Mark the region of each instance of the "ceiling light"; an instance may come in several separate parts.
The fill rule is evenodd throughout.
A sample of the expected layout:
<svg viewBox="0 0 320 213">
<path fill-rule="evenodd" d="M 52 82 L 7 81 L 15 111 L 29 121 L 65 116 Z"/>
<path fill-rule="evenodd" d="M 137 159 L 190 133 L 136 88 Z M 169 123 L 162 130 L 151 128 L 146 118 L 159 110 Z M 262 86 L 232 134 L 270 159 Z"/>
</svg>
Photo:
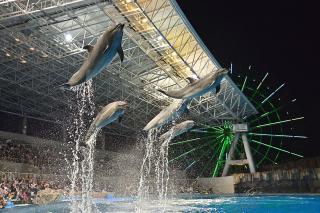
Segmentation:
<svg viewBox="0 0 320 213">
<path fill-rule="evenodd" d="M 126 3 L 131 3 L 133 1 L 131 0 L 125 0 Z"/>
<path fill-rule="evenodd" d="M 162 42 L 161 45 L 161 47 L 163 47 L 167 46 L 167 43 L 166 42 Z"/>
<path fill-rule="evenodd" d="M 158 41 L 159 39 L 159 41 L 163 39 L 163 37 L 162 36 L 158 36 L 157 39 Z"/>
<path fill-rule="evenodd" d="M 21 59 L 20 62 L 24 64 L 28 62 L 24 59 Z"/>
<path fill-rule="evenodd" d="M 66 42 L 71 42 L 73 39 L 71 34 L 69 33 L 65 33 L 64 36 Z"/>
<path fill-rule="evenodd" d="M 19 38 L 15 38 L 15 41 L 18 42 L 21 40 Z"/>
<path fill-rule="evenodd" d="M 30 51 L 34 51 L 36 49 L 34 47 L 30 47 L 29 49 Z"/>
<path fill-rule="evenodd" d="M 178 53 L 174 52 L 173 51 L 172 56 L 177 56 L 177 54 Z"/>
<path fill-rule="evenodd" d="M 148 19 L 144 17 L 144 18 L 141 19 L 142 23 L 146 23 L 148 20 Z"/>
<path fill-rule="evenodd" d="M 9 57 L 12 55 L 9 53 L 5 53 L 6 56 Z"/>
</svg>

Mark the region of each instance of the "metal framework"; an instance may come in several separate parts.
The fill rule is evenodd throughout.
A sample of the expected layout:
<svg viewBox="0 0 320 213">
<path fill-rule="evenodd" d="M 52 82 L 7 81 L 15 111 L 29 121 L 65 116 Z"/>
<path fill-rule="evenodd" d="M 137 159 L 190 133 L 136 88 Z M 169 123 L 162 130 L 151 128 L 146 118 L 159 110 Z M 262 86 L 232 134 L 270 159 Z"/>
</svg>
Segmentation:
<svg viewBox="0 0 320 213">
<path fill-rule="evenodd" d="M 174 0 L 116 0 L 112 1 L 88 0 L 0 0 L 0 109 L 39 117 L 43 119 L 54 120 L 58 117 L 62 116 L 68 103 L 62 92 L 55 87 L 63 83 L 81 66 L 86 54 L 82 47 L 87 44 L 94 43 L 98 36 L 110 26 L 120 22 L 126 24 L 123 45 L 125 59 L 122 64 L 117 56 L 104 72 L 94 79 L 95 100 L 96 104 L 104 104 L 115 100 L 124 99 L 130 103 L 130 108 L 124 121 L 122 131 L 140 129 L 164 106 L 169 104 L 172 100 L 157 92 L 155 88 L 172 89 L 183 87 L 187 84 L 186 77 L 191 76 L 200 77 L 221 67 L 198 36 Z M 218 96 L 208 95 L 192 100 L 191 109 L 191 117 L 200 123 L 220 123 L 224 120 L 240 120 L 258 112 L 228 76 L 223 82 L 221 91 Z"/>
</svg>

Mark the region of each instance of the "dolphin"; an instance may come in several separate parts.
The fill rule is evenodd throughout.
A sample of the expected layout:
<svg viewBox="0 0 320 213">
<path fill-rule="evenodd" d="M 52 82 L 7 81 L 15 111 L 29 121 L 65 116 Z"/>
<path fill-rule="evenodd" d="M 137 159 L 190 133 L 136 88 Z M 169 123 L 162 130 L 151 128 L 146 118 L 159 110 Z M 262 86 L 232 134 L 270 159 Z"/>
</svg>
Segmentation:
<svg viewBox="0 0 320 213">
<path fill-rule="evenodd" d="M 180 116 L 185 112 L 189 113 L 188 112 L 188 105 L 190 101 L 188 100 L 174 100 L 169 106 L 165 108 L 157 115 L 145 126 L 143 130 L 147 131 L 153 128 L 159 127 L 167 123 Z"/>
<path fill-rule="evenodd" d="M 195 122 L 192 120 L 189 120 L 182 122 L 173 126 L 170 130 L 160 136 L 159 139 L 163 141 L 169 138 L 172 139 L 186 132 L 192 128 L 194 126 Z"/>
<path fill-rule="evenodd" d="M 98 130 L 118 119 L 120 123 L 126 108 L 128 107 L 128 103 L 125 101 L 117 101 L 109 104 L 102 108 L 102 109 L 95 118 L 91 124 L 89 130 L 88 129 L 85 139 L 87 145 L 88 143 L 88 142 L 91 136 Z"/>
<path fill-rule="evenodd" d="M 222 78 L 228 73 L 228 69 L 222 68 L 214 72 L 215 73 L 210 73 L 204 76 L 200 79 L 194 79 L 190 77 L 186 78 L 188 79 L 190 83 L 185 87 L 181 89 L 172 91 L 166 91 L 159 89 L 157 90 L 160 92 L 170 97 L 178 99 L 189 99 L 201 96 L 210 91 L 213 91 L 215 88 L 216 95 L 220 90 Z"/>
<path fill-rule="evenodd" d="M 109 64 L 110 64 L 116 54 L 118 53 L 120 57 L 122 63 L 124 56 L 123 50 L 121 44 L 122 41 L 124 24 L 119 24 L 109 30 L 105 31 L 99 38 L 94 46 L 89 45 L 82 47 L 88 51 L 88 58 L 84 62 L 78 71 L 72 75 L 68 82 L 60 86 L 63 89 L 70 89 L 71 86 L 75 86 L 91 79 L 97 75 Z"/>
</svg>

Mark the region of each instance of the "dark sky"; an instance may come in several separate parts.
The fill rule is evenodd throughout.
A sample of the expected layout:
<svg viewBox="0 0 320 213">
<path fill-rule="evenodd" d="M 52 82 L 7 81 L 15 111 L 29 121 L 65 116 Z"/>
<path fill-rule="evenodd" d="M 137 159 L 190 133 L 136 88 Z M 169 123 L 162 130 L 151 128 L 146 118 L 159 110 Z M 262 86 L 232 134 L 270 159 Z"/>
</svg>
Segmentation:
<svg viewBox="0 0 320 213">
<path fill-rule="evenodd" d="M 271 86 L 280 85 L 280 83 L 286 83 L 283 91 L 285 96 L 298 99 L 290 109 L 297 116 L 306 116 L 302 122 L 297 122 L 295 132 L 310 137 L 293 145 L 295 150 L 299 150 L 307 156 L 320 156 L 320 139 L 315 137 L 320 131 L 320 119 L 318 114 L 320 110 L 320 95 L 319 60 L 320 19 L 317 5 L 311 5 L 309 1 L 213 1 L 209 0 L 203 1 L 177 0 L 181 8 L 197 32 L 212 53 L 222 66 L 229 68 L 231 62 L 233 63 L 234 71 L 240 73 L 244 70 L 248 71 L 248 66 L 252 65 L 253 69 L 258 72 L 257 76 L 263 77 L 264 73 L 269 72 L 272 79 Z"/>
</svg>

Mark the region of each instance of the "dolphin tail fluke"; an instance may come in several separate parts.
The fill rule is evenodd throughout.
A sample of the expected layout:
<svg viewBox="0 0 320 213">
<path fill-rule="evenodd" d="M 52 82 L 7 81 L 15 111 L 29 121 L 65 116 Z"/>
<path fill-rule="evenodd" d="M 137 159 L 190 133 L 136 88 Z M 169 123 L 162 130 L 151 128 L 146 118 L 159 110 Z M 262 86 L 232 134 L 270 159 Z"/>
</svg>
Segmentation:
<svg viewBox="0 0 320 213">
<path fill-rule="evenodd" d="M 120 57 L 121 62 L 123 62 L 124 58 L 124 53 L 122 47 L 120 46 L 117 51 Z"/>
</svg>

